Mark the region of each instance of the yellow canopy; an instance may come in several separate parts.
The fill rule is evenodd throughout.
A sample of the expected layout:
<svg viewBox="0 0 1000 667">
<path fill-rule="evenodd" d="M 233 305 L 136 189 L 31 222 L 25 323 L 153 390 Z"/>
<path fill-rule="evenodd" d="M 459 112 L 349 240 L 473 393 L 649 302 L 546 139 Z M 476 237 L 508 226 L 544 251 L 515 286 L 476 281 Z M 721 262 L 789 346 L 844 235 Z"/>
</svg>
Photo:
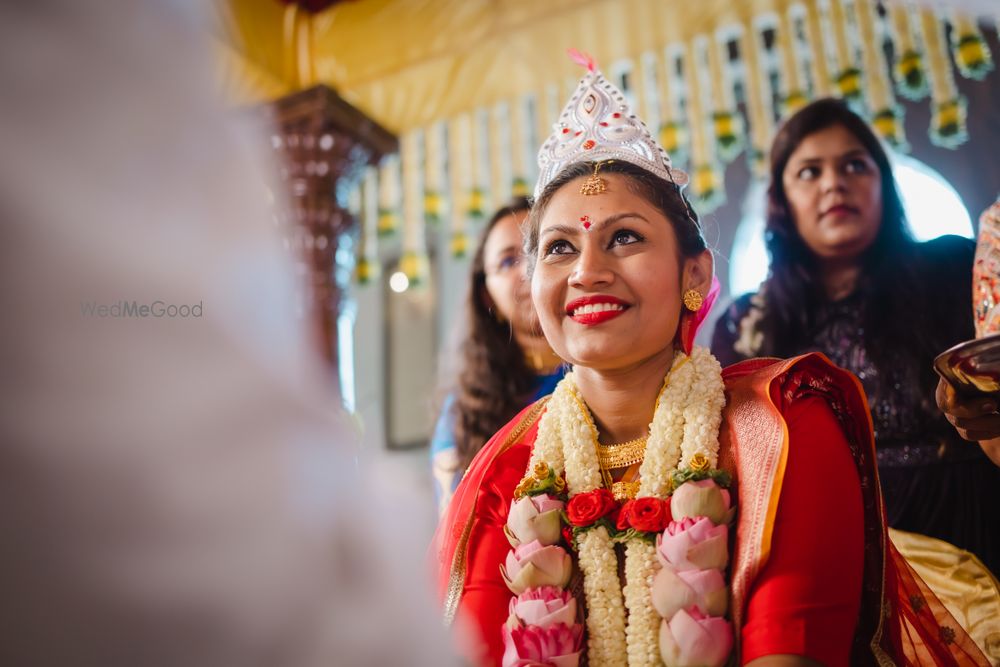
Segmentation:
<svg viewBox="0 0 1000 667">
<path fill-rule="evenodd" d="M 218 0 L 213 10 L 213 30 L 218 46 L 226 95 L 240 104 L 262 102 L 322 82 L 336 89 L 340 95 L 392 131 L 402 132 L 479 107 L 541 89 L 547 84 L 577 79 L 581 69 L 565 56 L 571 46 L 592 54 L 604 68 L 621 58 L 636 58 L 642 53 L 700 32 L 708 33 L 727 16 L 736 21 L 775 7 L 777 1 L 702 0 L 697 2 L 650 0 L 362 0 L 340 3 L 314 16 L 293 4 L 286 6 L 275 0 Z"/>
</svg>

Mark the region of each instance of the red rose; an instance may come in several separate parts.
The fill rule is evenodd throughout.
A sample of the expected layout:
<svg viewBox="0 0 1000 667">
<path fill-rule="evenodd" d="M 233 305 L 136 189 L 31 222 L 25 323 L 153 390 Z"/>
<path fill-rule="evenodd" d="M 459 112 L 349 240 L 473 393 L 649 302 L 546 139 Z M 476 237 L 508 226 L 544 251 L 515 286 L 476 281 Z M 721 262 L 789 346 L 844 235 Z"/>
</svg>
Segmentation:
<svg viewBox="0 0 1000 667">
<path fill-rule="evenodd" d="M 563 525 L 561 533 L 564 540 L 567 546 L 571 548 L 574 548 L 573 534 L 572 529 L 568 526 Z"/>
<path fill-rule="evenodd" d="M 629 529 L 629 515 L 631 508 L 635 501 L 631 499 L 623 503 L 620 508 L 615 517 L 615 524 L 618 531 L 623 531 Z"/>
<path fill-rule="evenodd" d="M 609 490 L 600 488 L 586 493 L 580 493 L 572 497 L 566 505 L 566 512 L 569 522 L 576 527 L 585 527 L 589 526 L 610 513 L 617 507 L 617 503 Z"/>
<path fill-rule="evenodd" d="M 669 500 L 666 501 L 651 497 L 644 497 L 630 501 L 626 504 L 618 523 L 619 531 L 629 527 L 638 531 L 659 533 L 666 529 L 672 518 L 669 506 Z"/>
</svg>

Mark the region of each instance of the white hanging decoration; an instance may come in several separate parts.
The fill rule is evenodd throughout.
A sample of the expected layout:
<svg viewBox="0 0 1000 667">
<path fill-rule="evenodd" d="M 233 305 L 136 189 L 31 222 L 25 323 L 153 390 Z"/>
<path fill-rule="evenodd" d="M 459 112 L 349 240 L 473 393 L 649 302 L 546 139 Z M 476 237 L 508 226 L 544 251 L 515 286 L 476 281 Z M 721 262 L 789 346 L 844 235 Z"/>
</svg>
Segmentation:
<svg viewBox="0 0 1000 667">
<path fill-rule="evenodd" d="M 531 96 L 525 95 L 516 99 L 512 106 L 512 112 L 510 118 L 510 150 L 512 174 L 512 179 L 510 185 L 511 194 L 516 197 L 525 197 L 530 194 L 534 178 L 535 152 L 536 143 L 531 113 L 532 100 Z"/>
<path fill-rule="evenodd" d="M 813 92 L 816 97 L 826 97 L 832 94 L 832 78 L 830 71 L 828 53 L 831 49 L 829 43 L 829 33 L 824 28 L 824 18 L 816 0 L 810 0 L 806 6 L 806 26 L 809 42 L 812 46 L 812 53 L 811 64 L 813 84 L 815 88 Z"/>
<path fill-rule="evenodd" d="M 378 256 L 379 187 L 378 180 L 378 170 L 374 167 L 366 167 L 359 189 L 360 193 L 360 232 L 358 256 L 355 272 L 356 281 L 361 285 L 368 285 L 380 275 L 380 264 Z"/>
<path fill-rule="evenodd" d="M 809 94 L 805 80 L 805 67 L 809 66 L 811 60 L 800 46 L 795 30 L 794 25 L 797 16 L 790 8 L 784 12 L 780 13 L 776 37 L 778 48 L 781 54 L 781 73 L 782 89 L 781 116 L 788 116 L 794 113 L 808 102 Z"/>
<path fill-rule="evenodd" d="M 967 141 L 968 137 L 966 124 L 967 118 L 966 100 L 958 91 L 951 68 L 950 58 L 947 52 L 944 25 L 933 10 L 925 9 L 920 12 L 921 27 L 928 61 L 928 70 L 932 108 L 932 115 L 929 133 L 932 143 L 947 148 L 956 148 Z"/>
<path fill-rule="evenodd" d="M 377 228 L 377 233 L 379 237 L 391 236 L 399 231 L 401 220 L 401 164 L 399 154 L 392 154 L 384 157 L 380 163 L 378 180 L 379 190 L 379 204 Z"/>
<path fill-rule="evenodd" d="M 489 114 L 486 109 L 480 108 L 472 112 L 471 134 L 472 160 L 471 164 L 472 184 L 467 200 L 467 216 L 473 220 L 481 220 L 486 213 L 488 205 L 487 199 L 490 169 L 489 154 Z"/>
<path fill-rule="evenodd" d="M 403 184 L 403 199 L 404 217 L 402 247 L 403 252 L 398 269 L 406 275 L 411 286 L 426 286 L 429 279 L 429 262 L 427 257 L 424 212 L 423 181 L 424 146 L 423 130 L 417 129 L 402 136 L 401 143 L 401 153 Z"/>
<path fill-rule="evenodd" d="M 908 150 L 903 120 L 904 114 L 902 107 L 896 102 L 888 76 L 888 66 L 884 55 L 882 35 L 877 30 L 880 24 L 874 0 L 855 0 L 858 21 L 857 22 L 866 77 L 868 97 L 871 113 L 871 123 L 881 137 L 888 143 L 898 150 Z"/>
<path fill-rule="evenodd" d="M 426 155 L 424 173 L 424 214 L 426 222 L 433 225 L 440 224 L 444 218 L 448 202 L 446 195 L 445 162 L 446 126 L 444 122 L 438 122 L 426 129 L 425 134 L 425 151 Z"/>
<path fill-rule="evenodd" d="M 454 204 L 450 208 L 449 250 L 452 256 L 456 258 L 464 257 L 469 246 L 466 224 L 468 213 L 468 206 L 458 205 L 458 197 L 463 195 L 468 199 L 472 190 L 472 157 L 471 153 L 472 133 L 471 117 L 467 114 L 463 114 L 452 119 L 449 125 L 449 166 L 448 175 Z"/>
<path fill-rule="evenodd" d="M 685 78 L 689 84 L 689 94 L 687 102 L 688 122 L 691 129 L 691 159 L 693 170 L 691 177 L 691 192 L 701 211 L 710 212 L 725 202 L 724 174 L 723 169 L 714 150 L 715 142 L 708 139 L 712 136 L 713 128 L 710 116 L 705 113 L 706 103 L 711 103 L 710 93 L 706 90 L 709 86 L 708 57 L 708 40 L 703 36 L 698 36 L 688 44 L 685 56 Z"/>
<path fill-rule="evenodd" d="M 490 114 L 489 131 L 489 144 L 490 192 L 492 203 L 490 210 L 497 208 L 510 200 L 512 192 L 512 184 L 513 180 L 511 162 L 511 155 L 512 151 L 510 109 L 507 102 L 500 102 L 493 107 Z"/>
<path fill-rule="evenodd" d="M 911 8 L 905 3 L 901 1 L 890 4 L 888 8 L 896 57 L 893 73 L 897 89 L 902 96 L 913 101 L 922 99 L 929 94 L 928 78 L 924 53 L 918 42 L 919 25 L 915 23 Z"/>
<path fill-rule="evenodd" d="M 642 92 L 641 97 L 642 104 L 638 115 L 645 120 L 647 127 L 654 131 L 661 126 L 661 87 L 657 54 L 651 50 L 642 54 L 639 59 L 639 74 L 638 81 L 639 88 Z"/>
<path fill-rule="evenodd" d="M 717 32 L 706 46 L 708 62 L 707 70 L 710 76 L 708 89 L 714 104 L 712 114 L 712 125 L 716 154 L 723 163 L 731 162 L 744 148 L 746 131 L 743 119 L 736 107 L 729 70 L 723 66 L 724 33 Z"/>
<path fill-rule="evenodd" d="M 994 69 L 994 64 L 991 51 L 976 23 L 967 16 L 953 12 L 951 20 L 952 27 L 951 38 L 952 53 L 957 67 L 964 77 L 976 80 L 981 80 Z"/>
<path fill-rule="evenodd" d="M 666 62 L 661 107 L 663 114 L 659 128 L 659 143 L 671 157 L 672 161 L 683 168 L 690 160 L 691 142 L 688 120 L 683 107 L 689 95 L 686 72 L 687 50 L 682 42 L 667 47 L 665 51 Z"/>
<path fill-rule="evenodd" d="M 766 158 L 767 151 L 773 130 L 773 120 L 766 108 L 764 98 L 764 78 L 762 74 L 760 53 L 753 37 L 753 31 L 743 26 L 738 37 L 739 48 L 743 58 L 746 74 L 746 100 L 747 118 L 749 122 L 749 137 L 750 145 L 746 156 L 751 169 L 751 174 L 756 178 L 765 178 L 768 172 Z"/>
<path fill-rule="evenodd" d="M 834 51 L 837 65 L 834 76 L 834 83 L 840 96 L 851 102 L 856 102 L 860 103 L 863 99 L 863 90 L 862 71 L 857 65 L 848 35 L 849 31 L 848 21 L 843 0 L 830 0 L 830 21 L 834 38 Z"/>
</svg>

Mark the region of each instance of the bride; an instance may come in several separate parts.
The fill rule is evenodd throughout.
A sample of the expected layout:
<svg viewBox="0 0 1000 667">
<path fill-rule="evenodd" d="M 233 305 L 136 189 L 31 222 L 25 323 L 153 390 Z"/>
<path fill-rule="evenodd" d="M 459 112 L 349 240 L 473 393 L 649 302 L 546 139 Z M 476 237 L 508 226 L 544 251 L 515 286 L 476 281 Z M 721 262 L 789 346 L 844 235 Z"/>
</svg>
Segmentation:
<svg viewBox="0 0 1000 667">
<path fill-rule="evenodd" d="M 471 659 L 482 665 L 723 665 L 730 660 L 755 665 L 986 664 L 981 653 L 890 545 L 886 533 L 866 402 L 857 380 L 816 353 L 785 361 L 754 359 L 723 370 L 707 350 L 691 346 L 695 332 L 714 299 L 713 257 L 681 189 L 687 180 L 628 107 L 622 95 L 592 65 L 539 154 L 540 176 L 525 234 L 534 301 L 545 334 L 554 351 L 573 367 L 551 397 L 531 405 L 498 432 L 474 460 L 439 528 L 436 540 L 441 589 L 447 621 L 457 620 L 477 637 Z"/>
</svg>

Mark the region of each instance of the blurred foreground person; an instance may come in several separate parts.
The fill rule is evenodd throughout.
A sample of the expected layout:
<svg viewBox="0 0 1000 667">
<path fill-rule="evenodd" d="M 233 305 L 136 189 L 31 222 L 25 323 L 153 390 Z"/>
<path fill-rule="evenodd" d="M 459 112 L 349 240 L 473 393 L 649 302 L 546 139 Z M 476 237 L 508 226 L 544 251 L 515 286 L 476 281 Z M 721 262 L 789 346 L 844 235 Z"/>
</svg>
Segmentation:
<svg viewBox="0 0 1000 667">
<path fill-rule="evenodd" d="M 356 451 L 303 336 L 289 310 L 293 286 L 272 232 L 257 158 L 242 148 L 212 95 L 210 57 L 182 3 L 117 1 L 89 5 L 51 0 L 0 6 L 0 143 L 0 208 L 3 214 L 0 304 L 3 314 L 0 474 L 0 627 L 0 665 L 151 666 L 451 665 L 437 624 L 423 602 L 420 558 L 400 558 L 397 545 L 411 545 L 406 512 L 359 472 Z M 150 308 L 145 317 L 119 313 L 131 301 Z"/>
</svg>

